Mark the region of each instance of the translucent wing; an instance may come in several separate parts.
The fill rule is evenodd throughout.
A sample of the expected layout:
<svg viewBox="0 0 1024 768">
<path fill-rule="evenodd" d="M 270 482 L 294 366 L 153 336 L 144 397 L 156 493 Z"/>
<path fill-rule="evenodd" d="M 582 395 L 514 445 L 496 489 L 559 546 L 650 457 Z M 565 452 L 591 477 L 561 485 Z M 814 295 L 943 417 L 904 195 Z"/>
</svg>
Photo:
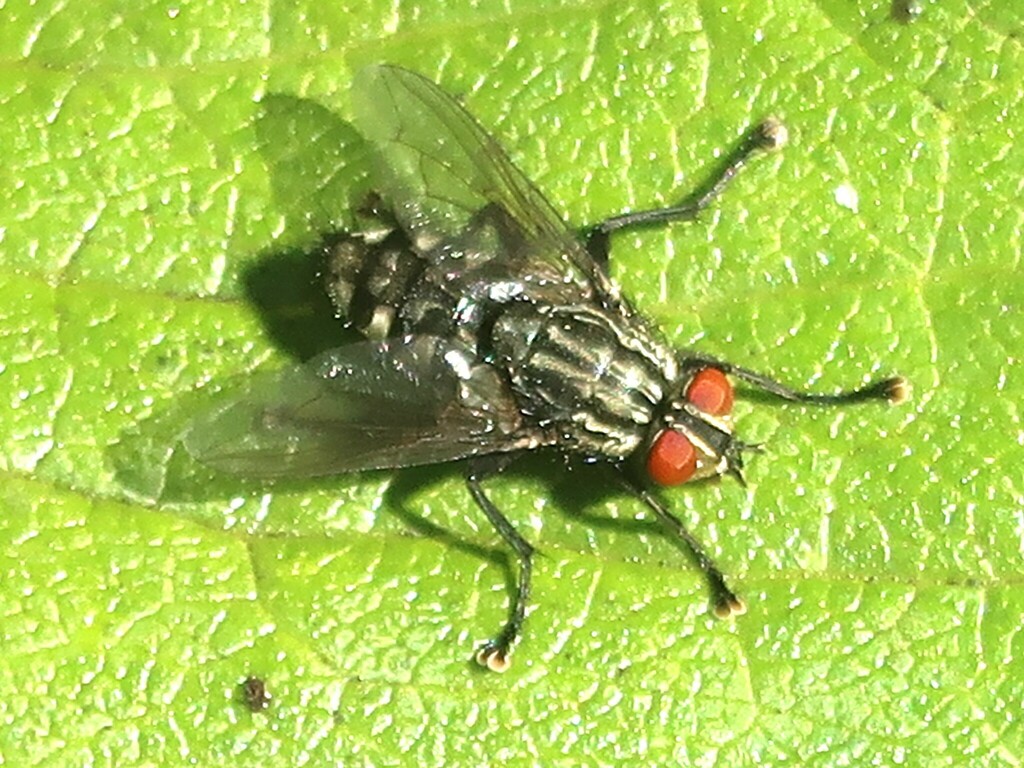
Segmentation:
<svg viewBox="0 0 1024 768">
<path fill-rule="evenodd" d="M 619 300 L 603 269 L 593 260 L 536 187 L 516 168 L 498 143 L 451 97 L 432 82 L 410 71 L 388 66 L 375 66 L 360 71 L 353 87 L 356 127 L 378 150 L 375 184 L 417 249 L 456 279 L 469 285 L 483 281 L 506 284 L 505 290 L 553 303 L 596 299 Z"/>
<path fill-rule="evenodd" d="M 198 417 L 190 426 L 182 442 L 196 460 L 226 473 L 262 478 L 329 475 L 361 470 L 427 464 L 523 447 L 529 440 L 520 430 L 520 412 L 502 380 L 490 366 L 476 363 L 460 346 L 434 337 L 423 336 L 355 344 L 327 352 L 302 365 L 251 377 L 238 396 Z"/>
</svg>

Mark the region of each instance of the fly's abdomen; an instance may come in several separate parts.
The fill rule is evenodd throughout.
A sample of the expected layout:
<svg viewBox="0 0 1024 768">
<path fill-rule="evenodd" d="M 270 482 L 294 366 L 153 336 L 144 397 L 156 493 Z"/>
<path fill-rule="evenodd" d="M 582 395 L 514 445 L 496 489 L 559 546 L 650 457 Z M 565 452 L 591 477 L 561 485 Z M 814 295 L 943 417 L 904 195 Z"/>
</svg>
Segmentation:
<svg viewBox="0 0 1024 768">
<path fill-rule="evenodd" d="M 407 236 L 400 229 L 394 229 L 381 236 L 344 234 L 330 239 L 325 246 L 327 291 L 338 313 L 370 339 L 381 340 L 401 330 L 400 316 L 412 293 L 416 291 L 428 263 L 410 247 Z"/>
<path fill-rule="evenodd" d="M 484 281 L 465 278 L 459 268 L 462 263 L 436 264 L 416 249 L 405 232 L 398 227 L 375 232 L 355 234 L 342 233 L 331 236 L 324 244 L 326 288 L 338 315 L 370 339 L 381 340 L 390 337 L 414 334 L 457 339 L 475 350 L 479 327 L 485 316 L 485 305 L 494 302 L 490 294 L 502 292 L 503 285 L 491 286 Z"/>
<path fill-rule="evenodd" d="M 647 333 L 645 328 L 593 306 L 553 307 L 525 303 L 509 307 L 496 321 L 490 334 L 498 364 L 506 369 L 524 414 L 546 429 L 557 432 L 567 448 L 593 457 L 620 458 L 630 455 L 645 437 L 656 409 L 666 393 L 673 360 Z"/>
</svg>

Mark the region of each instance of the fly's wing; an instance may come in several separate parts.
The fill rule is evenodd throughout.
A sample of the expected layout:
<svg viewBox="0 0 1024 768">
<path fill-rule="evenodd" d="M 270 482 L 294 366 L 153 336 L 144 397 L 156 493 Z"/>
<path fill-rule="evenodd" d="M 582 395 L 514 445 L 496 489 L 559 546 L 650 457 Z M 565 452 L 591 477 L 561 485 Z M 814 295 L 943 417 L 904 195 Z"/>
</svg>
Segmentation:
<svg viewBox="0 0 1024 768">
<path fill-rule="evenodd" d="M 390 66 L 374 66 L 358 73 L 353 88 L 356 127 L 377 149 L 376 185 L 381 196 L 394 207 L 394 215 L 418 251 L 443 270 L 448 281 L 459 281 L 465 286 L 496 285 L 503 294 L 519 295 L 556 304 L 592 300 L 619 301 L 615 288 L 544 197 L 513 164 L 496 140 L 461 106 L 434 83 L 414 73 Z"/>
<path fill-rule="evenodd" d="M 320 476 L 363 470 L 434 463 L 523 447 L 527 439 L 520 430 L 520 413 L 504 382 L 490 366 L 477 363 L 460 346 L 435 337 L 419 336 L 374 343 L 363 342 L 323 353 L 305 364 L 250 377 L 239 395 L 195 419 L 182 439 L 187 450 L 198 461 L 222 472 L 257 478 Z"/>
</svg>

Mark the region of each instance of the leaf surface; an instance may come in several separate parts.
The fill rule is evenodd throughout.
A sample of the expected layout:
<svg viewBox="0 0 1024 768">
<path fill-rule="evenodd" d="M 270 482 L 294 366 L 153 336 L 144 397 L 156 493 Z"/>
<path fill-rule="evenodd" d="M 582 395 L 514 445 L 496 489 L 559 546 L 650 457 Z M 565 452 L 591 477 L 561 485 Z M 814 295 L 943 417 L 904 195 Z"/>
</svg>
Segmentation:
<svg viewBox="0 0 1024 768">
<path fill-rule="evenodd" d="M 0 720 L 0 763 L 27 765 L 497 764 L 910 765 L 1010 764 L 1021 761 L 1023 497 L 1021 235 L 1023 14 L 1010 3 L 927 2 L 918 21 L 901 25 L 881 0 L 833 6 L 795 0 L 610 4 L 521 0 L 496 11 L 477 3 L 336 5 L 47 3 L 7 8 L 0 30 L 0 147 L 0 523 Z M 488 485 L 495 501 L 539 548 L 533 608 L 512 669 L 503 677 L 477 671 L 470 656 L 503 622 L 511 578 L 502 549 L 464 490 L 457 468 L 431 468 L 262 486 L 202 474 L 174 449 L 176 434 L 216 388 L 253 369 L 279 367 L 347 341 L 318 285 L 309 253 L 323 233 L 345 224 L 366 175 L 361 142 L 349 124 L 351 74 L 376 60 L 412 67 L 458 95 L 572 223 L 676 200 L 701 182 L 748 125 L 772 113 L 790 128 L 789 146 L 752 164 L 700 222 L 616 237 L 611 255 L 617 280 L 673 341 L 826 392 L 899 371 L 914 383 L 914 400 L 900 408 L 811 409 L 746 398 L 737 408 L 740 436 L 769 448 L 750 462 L 746 489 L 725 481 L 671 492 L 671 505 L 706 543 L 751 607 L 734 623 L 713 620 L 700 574 L 602 474 L 533 457 Z M 274 699 L 264 714 L 245 709 L 239 687 L 249 674 L 264 678 Z"/>
</svg>

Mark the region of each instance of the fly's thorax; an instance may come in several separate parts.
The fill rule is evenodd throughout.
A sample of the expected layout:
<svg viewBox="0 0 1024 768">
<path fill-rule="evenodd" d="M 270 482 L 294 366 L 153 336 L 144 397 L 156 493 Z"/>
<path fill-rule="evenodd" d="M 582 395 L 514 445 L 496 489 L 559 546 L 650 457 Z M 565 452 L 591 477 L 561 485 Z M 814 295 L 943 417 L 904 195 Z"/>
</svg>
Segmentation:
<svg viewBox="0 0 1024 768">
<path fill-rule="evenodd" d="M 646 436 L 675 371 L 675 358 L 656 341 L 640 319 L 592 305 L 561 307 L 523 302 L 505 306 L 488 331 L 493 362 L 507 371 L 510 383 L 523 411 L 538 426 L 556 434 L 563 448 L 592 457 L 616 460 L 632 454 Z"/>
</svg>

